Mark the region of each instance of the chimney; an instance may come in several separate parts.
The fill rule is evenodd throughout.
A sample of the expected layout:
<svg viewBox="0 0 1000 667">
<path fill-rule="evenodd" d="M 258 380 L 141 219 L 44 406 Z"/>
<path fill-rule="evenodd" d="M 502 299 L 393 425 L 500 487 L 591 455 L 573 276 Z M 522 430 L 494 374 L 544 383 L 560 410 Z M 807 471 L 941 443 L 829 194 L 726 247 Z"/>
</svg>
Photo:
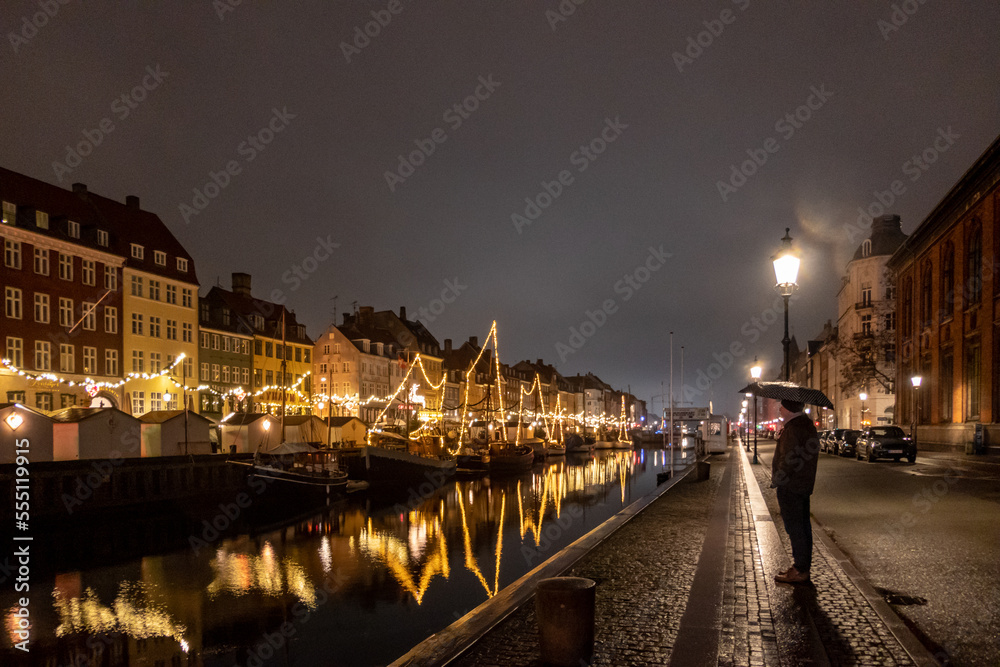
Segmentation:
<svg viewBox="0 0 1000 667">
<path fill-rule="evenodd" d="M 544 364 L 542 359 L 537 359 L 537 360 L 536 364 L 539 366 L 544 366 Z"/>
<path fill-rule="evenodd" d="M 349 323 L 351 315 L 350 313 L 342 313 L 343 321 L 342 325 L 345 326 Z"/>
<path fill-rule="evenodd" d="M 373 306 L 363 306 L 359 308 L 358 318 L 358 322 L 364 324 L 368 324 L 371 320 L 373 316 L 374 310 Z"/>
<path fill-rule="evenodd" d="M 75 194 L 82 195 L 86 195 L 88 191 L 86 184 L 82 183 L 72 183 L 72 189 Z"/>
<path fill-rule="evenodd" d="M 474 347 L 478 347 L 478 337 L 476 336 L 470 336 L 468 341 L 470 345 Z"/>
<path fill-rule="evenodd" d="M 251 275 L 247 273 L 238 273 L 234 272 L 232 275 L 232 289 L 233 293 L 239 295 L 247 297 L 251 297 Z"/>
<path fill-rule="evenodd" d="M 399 319 L 405 322 L 407 318 L 406 317 L 406 310 L 405 306 L 401 306 L 399 309 Z"/>
<path fill-rule="evenodd" d="M 132 209 L 139 210 L 140 208 L 140 200 L 138 196 L 132 195 L 127 195 L 125 199 L 125 203 L 127 207 Z"/>
<path fill-rule="evenodd" d="M 452 350 L 452 339 L 445 339 L 444 341 L 444 345 L 445 345 L 444 349 L 446 353 L 450 353 Z"/>
</svg>

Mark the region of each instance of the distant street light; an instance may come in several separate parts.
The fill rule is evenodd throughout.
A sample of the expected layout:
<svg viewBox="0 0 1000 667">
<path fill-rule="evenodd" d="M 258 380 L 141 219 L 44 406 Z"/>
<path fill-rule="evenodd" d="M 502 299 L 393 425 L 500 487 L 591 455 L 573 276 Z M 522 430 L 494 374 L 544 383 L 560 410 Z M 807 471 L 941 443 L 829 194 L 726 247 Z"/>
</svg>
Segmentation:
<svg viewBox="0 0 1000 667">
<path fill-rule="evenodd" d="M 917 444 L 917 436 L 916 427 L 919 422 L 919 401 L 917 395 L 922 382 L 922 377 L 918 375 L 911 377 L 911 382 L 914 389 L 914 409 L 912 414 L 911 437 L 915 448 Z"/>
<path fill-rule="evenodd" d="M 862 429 L 865 425 L 864 415 L 866 410 L 865 406 L 865 402 L 869 396 L 865 392 L 861 392 L 859 395 L 861 402 L 861 406 L 860 423 Z"/>
<path fill-rule="evenodd" d="M 753 403 L 753 422 L 754 444 L 754 450 L 753 463 L 758 464 L 757 443 L 757 426 L 756 395 L 752 397 Z M 754 365 L 750 371 L 752 379 L 756 382 L 761 378 L 762 372 L 762 367 L 757 363 L 757 359 L 755 355 Z"/>
<path fill-rule="evenodd" d="M 800 260 L 794 252 L 791 245 L 792 238 L 789 234 L 790 228 L 786 228 L 786 234 L 782 239 L 783 245 L 780 251 L 772 260 L 776 279 L 775 287 L 784 299 L 784 336 L 782 340 L 784 355 L 784 380 L 788 381 L 790 377 L 789 352 L 788 307 L 790 295 L 798 288 L 797 282 L 797 276 L 800 264 Z"/>
</svg>

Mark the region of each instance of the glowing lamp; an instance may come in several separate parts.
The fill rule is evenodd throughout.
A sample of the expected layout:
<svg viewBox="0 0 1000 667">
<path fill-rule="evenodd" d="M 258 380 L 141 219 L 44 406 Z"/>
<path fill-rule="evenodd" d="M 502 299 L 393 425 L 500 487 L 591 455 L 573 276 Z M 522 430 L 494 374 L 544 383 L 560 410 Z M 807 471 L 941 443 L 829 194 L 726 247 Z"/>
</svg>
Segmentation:
<svg viewBox="0 0 1000 667">
<path fill-rule="evenodd" d="M 922 377 L 918 375 L 916 376 L 911 377 L 911 381 L 912 385 L 914 388 L 918 388 L 921 386 L 922 382 Z"/>
<path fill-rule="evenodd" d="M 17 430 L 24 420 L 22 416 L 15 411 L 13 411 L 6 417 L 5 421 L 9 427 L 13 430 Z"/>
</svg>

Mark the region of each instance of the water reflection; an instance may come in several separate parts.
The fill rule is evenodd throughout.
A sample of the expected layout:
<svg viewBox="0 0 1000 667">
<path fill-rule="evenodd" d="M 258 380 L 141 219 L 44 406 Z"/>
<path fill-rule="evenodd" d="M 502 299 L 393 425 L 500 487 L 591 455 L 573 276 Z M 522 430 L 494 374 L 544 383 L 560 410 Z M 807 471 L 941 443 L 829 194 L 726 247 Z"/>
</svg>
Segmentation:
<svg viewBox="0 0 1000 667">
<path fill-rule="evenodd" d="M 51 590 L 50 606 L 34 600 L 32 657 L 51 656 L 50 664 L 193 664 L 220 665 L 245 664 L 248 652 L 281 628 L 291 627 L 296 638 L 266 664 L 321 664 L 331 642 L 344 647 L 337 664 L 385 664 L 465 613 L 633 501 L 655 488 L 655 475 L 665 464 L 662 452 L 610 451 L 539 466 L 528 476 L 452 481 L 419 502 L 403 505 L 404 489 L 397 498 L 350 499 L 310 518 L 221 538 L 209 549 L 179 551 L 111 565 L 100 561 L 32 583 L 32 590 Z M 0 595 L 6 629 L 12 628 L 14 595 L 6 591 Z M 13 636 L 6 632 L 0 661 L 12 655 Z"/>
</svg>

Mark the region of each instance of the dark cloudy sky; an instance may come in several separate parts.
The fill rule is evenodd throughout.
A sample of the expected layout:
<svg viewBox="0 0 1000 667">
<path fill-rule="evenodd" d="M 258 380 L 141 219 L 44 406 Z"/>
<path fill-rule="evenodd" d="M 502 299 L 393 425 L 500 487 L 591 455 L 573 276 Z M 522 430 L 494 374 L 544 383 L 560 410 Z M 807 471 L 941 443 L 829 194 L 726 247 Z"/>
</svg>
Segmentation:
<svg viewBox="0 0 1000 667">
<path fill-rule="evenodd" d="M 857 213 L 900 180 L 890 211 L 902 216 L 904 232 L 911 232 L 1000 131 L 1000 5 L 993 0 L 819 3 L 712 0 L 677 3 L 598 0 L 556 2 L 377 2 L 183 3 L 54 2 L 45 17 L 40 0 L 4 0 L 0 24 L 6 37 L 0 57 L 2 163 L 6 167 L 68 188 L 76 180 L 115 200 L 133 194 L 166 222 L 195 258 L 203 292 L 235 271 L 251 272 L 258 296 L 279 290 L 314 336 L 353 304 L 429 313 L 428 326 L 439 340 L 483 336 L 497 319 L 502 361 L 543 358 L 565 374 L 589 371 L 660 406 L 660 385 L 669 381 L 669 330 L 674 331 L 675 395 L 680 398 L 680 347 L 684 346 L 685 383 L 694 386 L 699 371 L 721 376 L 693 401 L 731 411 L 755 353 L 772 376 L 781 364 L 780 321 L 765 325 L 775 300 L 770 260 L 787 226 L 804 256 L 800 291 L 791 311 L 792 330 L 802 344 L 836 316 L 836 292 L 846 261 L 861 239 Z M 435 148 L 402 182 L 385 174 L 428 140 Z M 720 193 L 719 183 L 755 154 L 762 164 L 730 191 Z M 102 124 L 111 128 L 79 163 L 66 154 Z M 513 221 L 545 190 L 558 193 L 529 225 Z M 607 304 L 606 312 L 577 339 L 570 332 Z M 934 164 L 905 164 L 928 148 Z"/>
</svg>

